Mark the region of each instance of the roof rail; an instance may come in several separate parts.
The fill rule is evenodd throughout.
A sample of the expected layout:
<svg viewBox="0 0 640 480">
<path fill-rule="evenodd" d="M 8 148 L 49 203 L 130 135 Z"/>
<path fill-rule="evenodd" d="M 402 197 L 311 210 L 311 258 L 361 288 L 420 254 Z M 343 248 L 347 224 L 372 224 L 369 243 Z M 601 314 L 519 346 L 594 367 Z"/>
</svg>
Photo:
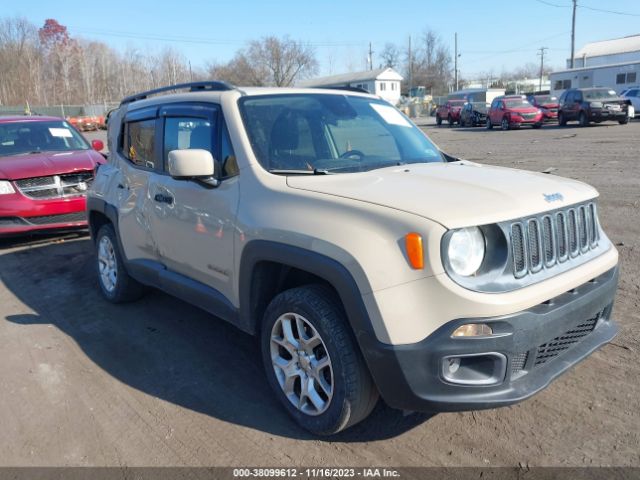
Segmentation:
<svg viewBox="0 0 640 480">
<path fill-rule="evenodd" d="M 149 96 L 169 91 L 187 89 L 191 92 L 196 91 L 203 91 L 207 90 L 214 91 L 224 91 L 233 90 L 235 87 L 223 81 L 203 81 L 199 82 L 193 82 L 177 84 L 158 88 L 142 92 L 125 97 L 120 104 L 121 106 L 125 104 L 148 98 Z"/>
<path fill-rule="evenodd" d="M 311 88 L 328 89 L 335 90 L 342 90 L 361 93 L 372 94 L 369 91 L 361 87 L 354 87 L 352 86 L 345 85 L 341 86 L 328 86 L 310 87 L 307 88 Z"/>
</svg>

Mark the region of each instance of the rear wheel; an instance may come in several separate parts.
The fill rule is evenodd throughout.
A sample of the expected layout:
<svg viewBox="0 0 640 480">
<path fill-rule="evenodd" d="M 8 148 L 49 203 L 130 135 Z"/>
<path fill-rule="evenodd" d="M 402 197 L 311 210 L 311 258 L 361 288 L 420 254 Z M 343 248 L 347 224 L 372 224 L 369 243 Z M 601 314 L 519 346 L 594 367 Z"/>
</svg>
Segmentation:
<svg viewBox="0 0 640 480">
<path fill-rule="evenodd" d="M 436 114 L 436 124 L 437 126 L 441 126 L 442 122 L 442 120 L 440 116 Z"/>
<path fill-rule="evenodd" d="M 619 123 L 619 124 L 623 125 L 628 123 L 630 118 L 631 117 L 627 116 L 625 118 L 618 121 Z"/>
<path fill-rule="evenodd" d="M 581 111 L 579 115 L 579 124 L 581 127 L 585 127 L 589 125 L 589 121 L 587 116 L 585 112 L 583 111 Z"/>
<path fill-rule="evenodd" d="M 492 121 L 491 120 L 489 116 L 487 116 L 485 127 L 487 130 L 491 130 L 493 127 Z"/>
<path fill-rule="evenodd" d="M 542 123 L 540 122 L 541 123 L 536 123 L 531 126 L 535 129 L 540 129 L 542 127 Z"/>
<path fill-rule="evenodd" d="M 96 237 L 96 264 L 98 276 L 98 282 L 105 298 L 113 303 L 121 303 L 136 300 L 144 294 L 145 288 L 128 274 L 119 248 L 115 231 L 111 224 L 105 224 L 100 228 Z"/>
<path fill-rule="evenodd" d="M 502 118 L 501 124 L 501 128 L 504 132 L 505 131 L 510 129 L 510 124 L 509 120 L 506 116 Z"/>
<path fill-rule="evenodd" d="M 448 115 L 448 119 L 447 117 L 449 127 L 452 127 L 454 122 L 453 121 L 452 116 L 450 115 Z"/>
<path fill-rule="evenodd" d="M 567 121 L 564 114 L 561 112 L 559 112 L 558 117 L 558 122 L 560 126 L 565 126 L 567 125 Z"/>
<path fill-rule="evenodd" d="M 316 434 L 323 435 L 334 434 L 351 426 L 366 418 L 377 403 L 378 394 L 354 339 L 350 331 L 341 305 L 333 291 L 321 285 L 312 285 L 290 289 L 276 296 L 265 311 L 261 335 L 262 356 L 269 383 L 285 408 L 300 426 Z"/>
</svg>

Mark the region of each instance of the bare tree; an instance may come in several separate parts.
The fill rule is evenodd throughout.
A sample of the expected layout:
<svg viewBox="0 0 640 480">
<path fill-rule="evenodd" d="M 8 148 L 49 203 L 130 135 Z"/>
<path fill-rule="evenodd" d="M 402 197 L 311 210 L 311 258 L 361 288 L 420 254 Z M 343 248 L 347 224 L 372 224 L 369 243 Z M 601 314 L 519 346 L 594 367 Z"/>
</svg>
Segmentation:
<svg viewBox="0 0 640 480">
<path fill-rule="evenodd" d="M 280 39 L 270 36 L 257 41 L 252 41 L 244 54 L 248 60 L 258 71 L 262 70 L 268 73 L 268 82 L 279 87 L 292 86 L 296 79 L 308 77 L 317 71 L 317 64 L 314 52 L 310 47 L 286 37 Z"/>
<path fill-rule="evenodd" d="M 389 68 L 398 68 L 400 61 L 400 49 L 394 44 L 389 42 L 385 44 L 385 45 L 383 50 L 380 55 L 383 61 L 383 66 Z"/>
</svg>

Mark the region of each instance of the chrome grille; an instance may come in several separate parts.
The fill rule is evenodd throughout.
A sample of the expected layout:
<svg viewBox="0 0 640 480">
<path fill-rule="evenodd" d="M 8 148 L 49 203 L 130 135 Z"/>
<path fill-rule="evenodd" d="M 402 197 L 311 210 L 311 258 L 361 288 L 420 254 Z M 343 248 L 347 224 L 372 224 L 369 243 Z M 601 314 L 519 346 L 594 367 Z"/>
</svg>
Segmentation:
<svg viewBox="0 0 640 480">
<path fill-rule="evenodd" d="M 535 274 L 545 268 L 553 268 L 556 264 L 564 262 L 568 259 L 584 254 L 597 247 L 599 238 L 596 208 L 594 202 L 563 210 L 553 214 L 546 214 L 536 217 L 512 223 L 511 228 L 511 245 L 513 268 L 515 278 L 521 278 L 529 274 Z"/>
<path fill-rule="evenodd" d="M 67 174 L 42 177 L 36 177 L 18 180 L 15 183 L 20 192 L 28 197 L 36 199 L 46 199 L 61 198 L 84 195 L 93 180 L 93 172 L 79 172 Z"/>
</svg>

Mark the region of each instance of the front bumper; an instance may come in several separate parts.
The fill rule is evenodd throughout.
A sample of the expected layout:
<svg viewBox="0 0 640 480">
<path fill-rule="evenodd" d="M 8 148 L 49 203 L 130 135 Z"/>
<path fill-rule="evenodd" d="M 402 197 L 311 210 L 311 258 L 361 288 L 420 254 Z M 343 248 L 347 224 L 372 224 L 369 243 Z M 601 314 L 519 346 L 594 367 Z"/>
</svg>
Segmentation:
<svg viewBox="0 0 640 480">
<path fill-rule="evenodd" d="M 548 386 L 554 379 L 616 336 L 618 328 L 610 319 L 614 297 L 618 281 L 618 266 L 572 290 L 531 308 L 511 315 L 487 318 L 466 318 L 448 322 L 421 342 L 396 346 L 385 344 L 371 338 L 361 338 L 360 342 L 374 379 L 382 396 L 390 406 L 401 409 L 420 411 L 461 411 L 499 407 L 522 401 Z M 449 357 L 479 358 L 488 354 L 496 359 L 499 371 L 491 384 L 464 385 L 453 383 L 445 378 Z M 452 331 L 465 323 L 487 323 L 500 335 L 482 338 L 451 338 Z"/>
<path fill-rule="evenodd" d="M 80 196 L 60 199 L 38 200 L 28 198 L 18 193 L 5 195 L 0 206 L 0 237 L 21 235 L 41 231 L 82 229 L 87 227 L 86 200 L 84 196 Z"/>
<path fill-rule="evenodd" d="M 616 121 L 625 120 L 629 113 L 625 110 L 606 110 L 604 109 L 600 110 L 596 110 L 592 109 L 590 112 L 589 119 L 596 122 L 609 121 Z"/>
</svg>

